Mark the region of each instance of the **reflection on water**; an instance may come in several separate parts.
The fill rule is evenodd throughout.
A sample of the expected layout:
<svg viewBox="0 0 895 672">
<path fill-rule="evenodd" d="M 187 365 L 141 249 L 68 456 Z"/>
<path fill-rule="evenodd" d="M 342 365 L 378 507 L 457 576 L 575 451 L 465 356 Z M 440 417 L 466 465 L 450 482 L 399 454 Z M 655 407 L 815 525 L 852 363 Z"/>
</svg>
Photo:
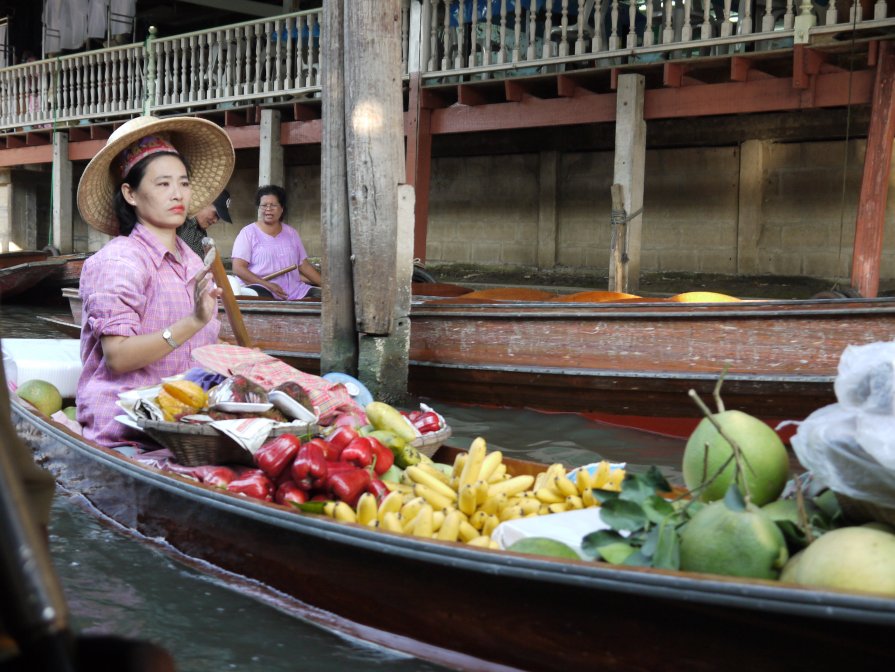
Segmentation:
<svg viewBox="0 0 895 672">
<path fill-rule="evenodd" d="M 228 587 L 226 582 L 181 565 L 156 547 L 101 524 L 67 496 L 58 493 L 53 511 L 51 547 L 71 607 L 75 628 L 92 633 L 107 633 L 153 640 L 173 651 L 181 671 L 256 669 L 271 672 L 301 670 L 434 670 L 442 668 L 324 630 Z M 605 458 L 625 462 L 635 469 L 657 462 L 669 477 L 679 481 L 679 464 L 683 441 L 604 425 L 573 414 L 543 413 L 525 410 L 434 404 L 453 428 L 453 444 L 467 447 L 476 436 L 485 436 L 491 449 L 500 449 L 508 455 L 545 462 L 561 461 L 574 466 Z M 63 338 L 34 317 L 39 314 L 70 320 L 67 309 L 0 306 L 0 336 L 11 338 Z"/>
</svg>

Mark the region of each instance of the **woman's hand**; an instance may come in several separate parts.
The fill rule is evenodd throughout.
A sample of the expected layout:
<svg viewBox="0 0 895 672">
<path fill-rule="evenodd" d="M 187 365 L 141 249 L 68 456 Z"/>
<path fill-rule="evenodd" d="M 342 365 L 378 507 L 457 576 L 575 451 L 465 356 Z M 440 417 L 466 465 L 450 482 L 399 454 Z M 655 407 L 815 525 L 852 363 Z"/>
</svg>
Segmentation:
<svg viewBox="0 0 895 672">
<path fill-rule="evenodd" d="M 203 326 L 216 316 L 218 307 L 218 300 L 221 296 L 223 292 L 221 288 L 214 286 L 210 268 L 205 268 L 195 276 L 194 303 L 194 310 L 193 315 L 200 323 Z"/>
<path fill-rule="evenodd" d="M 288 297 L 284 289 L 278 284 L 271 281 L 264 281 L 260 284 L 264 287 L 274 295 L 274 297 L 280 300 L 284 300 Z"/>
</svg>

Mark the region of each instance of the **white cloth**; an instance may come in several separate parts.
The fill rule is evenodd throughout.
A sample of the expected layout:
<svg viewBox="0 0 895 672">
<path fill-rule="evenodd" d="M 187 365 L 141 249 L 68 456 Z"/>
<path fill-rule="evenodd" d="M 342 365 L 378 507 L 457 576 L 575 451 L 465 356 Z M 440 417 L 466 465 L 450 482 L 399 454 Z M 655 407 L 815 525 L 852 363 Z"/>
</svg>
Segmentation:
<svg viewBox="0 0 895 672">
<path fill-rule="evenodd" d="M 133 29 L 136 6 L 136 0 L 110 0 L 109 4 L 110 12 L 110 36 L 122 34 L 132 35 Z"/>
<path fill-rule="evenodd" d="M 88 0 L 87 19 L 87 38 L 104 39 L 106 36 L 108 24 L 109 0 Z"/>
</svg>

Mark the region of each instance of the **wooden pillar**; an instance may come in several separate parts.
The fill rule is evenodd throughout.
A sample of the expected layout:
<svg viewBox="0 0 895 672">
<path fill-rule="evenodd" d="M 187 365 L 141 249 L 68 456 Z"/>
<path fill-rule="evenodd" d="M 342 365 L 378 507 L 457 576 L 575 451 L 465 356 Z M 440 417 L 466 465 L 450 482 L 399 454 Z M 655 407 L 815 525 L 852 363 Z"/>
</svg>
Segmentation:
<svg viewBox="0 0 895 672">
<path fill-rule="evenodd" d="M 52 230 L 51 243 L 57 247 L 63 254 L 71 253 L 75 250 L 73 244 L 72 203 L 73 186 L 72 181 L 72 165 L 69 156 L 69 140 L 67 131 L 53 132 L 53 175 L 51 188 L 52 206 Z"/>
<path fill-rule="evenodd" d="M 616 290 L 634 292 L 639 288 L 641 256 L 642 214 L 645 165 L 646 127 L 644 119 L 644 102 L 645 80 L 642 75 L 626 74 L 618 76 L 616 115 L 615 154 L 613 183 L 623 186 L 624 209 L 630 219 L 626 228 L 627 232 L 625 248 L 628 258 L 624 287 Z M 609 267 L 609 278 L 615 277 L 615 262 L 611 257 Z"/>
<path fill-rule="evenodd" d="M 406 397 L 409 338 L 410 284 L 413 263 L 410 254 L 399 254 L 399 246 L 412 245 L 412 228 L 399 236 L 399 186 L 406 177 L 405 171 L 401 58 L 401 0 L 354 0 L 346 4 L 344 30 L 344 71 L 347 183 L 354 279 L 356 328 L 360 335 L 359 376 L 377 400 L 396 401 Z M 401 207 L 407 209 L 409 198 L 401 198 Z"/>
<path fill-rule="evenodd" d="M 557 224 L 558 216 L 557 201 L 559 166 L 559 151 L 544 151 L 539 154 L 540 173 L 539 178 L 539 206 L 537 252 L 537 263 L 539 269 L 547 269 L 556 267 L 557 233 Z"/>
<path fill-rule="evenodd" d="M 871 117 L 866 146 L 863 176 L 857 215 L 852 265 L 851 284 L 865 297 L 872 298 L 878 295 L 883 236 L 885 225 L 885 214 L 889 183 L 893 139 L 895 135 L 895 49 L 890 41 L 881 41 L 879 48 L 875 83 L 871 106 Z"/>
<path fill-rule="evenodd" d="M 762 206 L 764 199 L 765 172 L 770 142 L 761 140 L 747 140 L 740 146 L 739 169 L 739 187 L 737 233 L 737 253 L 736 274 L 741 275 L 758 274 L 760 271 L 758 261 L 758 245 L 762 224 Z"/>
<path fill-rule="evenodd" d="M 285 187 L 285 175 L 283 155 L 283 148 L 281 142 L 281 114 L 279 110 L 271 109 L 263 109 L 260 116 L 259 161 L 259 186 L 272 184 Z"/>
<path fill-rule="evenodd" d="M 345 156 L 345 113 L 343 57 L 344 51 L 344 8 L 342 0 L 330 0 L 323 5 L 322 38 L 321 43 L 325 52 L 322 56 L 322 104 L 323 132 L 321 154 L 321 217 L 322 267 L 321 355 L 321 373 L 335 371 L 357 375 L 358 343 L 355 330 L 354 297 Z"/>
<path fill-rule="evenodd" d="M 428 224 L 429 195 L 431 178 L 431 155 L 432 145 L 431 122 L 431 109 L 421 105 L 421 80 L 419 71 L 410 74 L 409 103 L 406 127 L 406 183 L 415 187 L 415 216 L 413 257 L 425 262 Z"/>
</svg>

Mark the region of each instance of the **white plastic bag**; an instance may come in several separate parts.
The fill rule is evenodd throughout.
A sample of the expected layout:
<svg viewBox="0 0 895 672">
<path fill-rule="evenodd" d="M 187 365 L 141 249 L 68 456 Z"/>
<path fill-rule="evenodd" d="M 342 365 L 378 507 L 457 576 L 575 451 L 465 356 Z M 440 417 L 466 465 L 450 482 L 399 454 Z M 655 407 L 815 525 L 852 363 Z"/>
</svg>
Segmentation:
<svg viewBox="0 0 895 672">
<path fill-rule="evenodd" d="M 839 403 L 847 407 L 871 413 L 890 415 L 895 414 L 895 342 L 877 342 L 860 346 L 849 346 L 844 350 L 839 363 L 837 376 L 834 383 L 834 390 Z"/>
</svg>

